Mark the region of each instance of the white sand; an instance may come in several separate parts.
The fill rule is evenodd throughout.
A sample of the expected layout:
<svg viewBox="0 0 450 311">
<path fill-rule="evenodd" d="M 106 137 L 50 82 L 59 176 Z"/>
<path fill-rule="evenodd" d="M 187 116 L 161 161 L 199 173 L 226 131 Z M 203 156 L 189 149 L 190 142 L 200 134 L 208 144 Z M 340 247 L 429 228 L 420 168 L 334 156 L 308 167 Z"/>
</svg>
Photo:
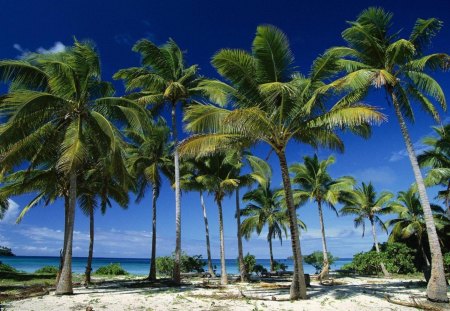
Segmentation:
<svg viewBox="0 0 450 311">
<path fill-rule="evenodd" d="M 245 285 L 229 285 L 225 288 L 204 288 L 193 285 L 189 285 L 179 288 L 170 287 L 150 288 L 129 288 L 122 286 L 111 286 L 104 285 L 93 288 L 75 288 L 75 294 L 71 296 L 56 296 L 52 293 L 42 297 L 27 299 L 6 304 L 6 310 L 19 310 L 23 311 L 32 310 L 38 311 L 45 310 L 85 310 L 89 306 L 96 310 L 180 310 L 185 311 L 208 310 L 339 310 L 414 310 L 414 309 L 389 303 L 383 298 L 387 294 L 395 299 L 410 300 L 410 296 L 415 296 L 419 301 L 425 301 L 425 287 L 419 285 L 417 280 L 347 277 L 336 280 L 342 284 L 331 286 L 321 286 L 316 282 L 312 282 L 312 287 L 308 289 L 309 300 L 291 302 L 289 301 L 256 300 L 245 298 L 237 299 L 241 291 L 245 296 L 283 299 L 288 297 L 288 288 L 270 288 L 268 283 Z M 277 285 L 287 285 L 290 283 L 277 283 Z"/>
</svg>

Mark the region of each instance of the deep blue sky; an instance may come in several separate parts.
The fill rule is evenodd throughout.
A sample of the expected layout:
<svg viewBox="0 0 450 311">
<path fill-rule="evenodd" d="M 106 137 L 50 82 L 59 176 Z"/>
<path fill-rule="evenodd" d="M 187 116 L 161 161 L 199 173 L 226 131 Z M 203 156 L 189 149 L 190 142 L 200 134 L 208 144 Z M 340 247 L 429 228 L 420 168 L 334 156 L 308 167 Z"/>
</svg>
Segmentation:
<svg viewBox="0 0 450 311">
<path fill-rule="evenodd" d="M 143 37 L 161 45 L 171 36 L 187 53 L 186 58 L 189 64 L 199 63 L 203 76 L 218 77 L 210 63 L 211 56 L 221 48 L 250 48 L 257 25 L 266 23 L 275 25 L 282 29 L 289 37 L 299 70 L 306 73 L 313 59 L 330 46 L 343 44 L 339 34 L 345 29 L 347 20 L 354 20 L 359 12 L 369 6 L 381 6 L 394 13 L 394 29 L 403 29 L 400 35 L 408 36 L 416 18 L 438 17 L 444 22 L 444 27 L 429 51 L 450 52 L 450 5 L 446 0 L 411 1 L 226 1 L 12 1 L 1 0 L 0 5 L 0 58 L 18 58 L 23 52 L 51 50 L 72 44 L 73 38 L 94 40 L 102 58 L 103 78 L 108 81 L 118 69 L 139 65 L 139 56 L 131 51 L 132 44 Z M 373 129 L 373 137 L 368 141 L 349 135 L 344 136 L 346 153 L 336 155 L 338 161 L 331 169 L 332 176 L 353 175 L 360 181 L 372 181 L 378 190 L 403 191 L 414 181 L 398 126 L 391 108 L 387 107 L 382 94 L 373 93 L 365 102 L 386 108 L 382 111 L 389 116 L 389 121 Z M 114 206 L 103 216 L 98 214 L 96 220 L 96 238 L 95 255 L 106 257 L 148 257 L 150 252 L 151 214 L 149 196 L 138 205 L 133 203 L 126 212 Z M 20 225 L 10 224 L 18 210 L 30 200 L 31 196 L 14 198 L 17 205 L 0 225 L 0 245 L 9 245 L 20 255 L 58 255 L 62 246 L 63 210 L 61 201 L 45 208 L 37 207 L 28 214 Z M 372 243 L 369 235 L 362 239 L 360 229 L 354 229 L 351 216 L 337 218 L 333 212 L 325 211 L 325 218 L 330 252 L 341 257 L 349 257 L 357 252 L 369 249 Z M 191 254 L 205 254 L 203 222 L 197 194 L 184 194 L 182 200 L 182 248 Z M 173 193 L 166 181 L 159 200 L 158 223 L 158 256 L 173 252 L 175 230 Z M 299 216 L 308 224 L 308 231 L 301 235 L 304 254 L 321 248 L 317 210 L 312 203 L 299 209 Z M 237 257 L 233 200 L 225 199 L 225 215 L 226 256 L 233 259 Z M 83 256 L 87 255 L 88 219 L 79 211 L 76 216 L 74 255 Z M 416 112 L 416 123 L 410 128 L 412 138 L 420 150 L 420 139 L 431 133 L 430 126 L 435 123 L 418 108 Z M 219 257 L 217 211 L 211 198 L 207 200 L 214 258 Z M 245 250 L 262 258 L 268 257 L 268 249 L 264 234 L 244 244 Z M 304 155 L 311 155 L 313 150 L 306 146 L 292 144 L 288 150 L 288 160 L 292 162 L 301 160 Z M 276 242 L 275 257 L 284 258 L 291 254 L 288 242 L 281 247 Z M 437 78 L 447 94 L 450 90 L 448 74 L 438 74 Z M 274 168 L 274 185 L 279 186 L 281 182 L 277 164 L 273 156 L 270 161 Z M 269 148 L 258 146 L 255 152 L 264 158 Z M 327 157 L 331 152 L 319 149 L 319 157 Z M 122 95 L 123 86 L 116 81 L 118 95 Z M 380 240 L 386 240 L 386 234 L 380 233 Z M 449 115 L 441 111 L 442 119 Z M 430 190 L 430 198 L 436 191 Z"/>
</svg>

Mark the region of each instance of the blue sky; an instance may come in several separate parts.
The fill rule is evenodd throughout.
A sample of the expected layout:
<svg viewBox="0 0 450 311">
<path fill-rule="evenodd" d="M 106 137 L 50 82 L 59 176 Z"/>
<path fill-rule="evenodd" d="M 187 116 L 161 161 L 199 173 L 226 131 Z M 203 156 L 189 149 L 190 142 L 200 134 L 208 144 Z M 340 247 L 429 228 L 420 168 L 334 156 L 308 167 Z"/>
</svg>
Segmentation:
<svg viewBox="0 0 450 311">
<path fill-rule="evenodd" d="M 131 47 L 138 39 L 147 38 L 159 44 L 171 37 L 186 51 L 187 62 L 199 64 L 203 76 L 218 77 L 210 63 L 211 56 L 221 48 L 250 48 L 257 25 L 266 23 L 276 25 L 284 31 L 290 40 L 299 70 L 306 73 L 313 59 L 330 46 L 343 44 L 340 34 L 345 28 L 347 20 L 354 20 L 360 11 L 369 6 L 381 6 L 394 13 L 394 29 L 402 29 L 401 35 L 407 37 L 417 17 L 426 18 L 437 17 L 444 21 L 444 27 L 429 51 L 450 52 L 450 5 L 446 0 L 412 1 L 267 1 L 263 0 L 241 1 L 101 1 L 17 1 L 0 1 L 0 58 L 18 58 L 29 50 L 44 53 L 59 51 L 73 42 L 73 38 L 94 40 L 102 58 L 103 79 L 108 80 L 119 69 L 139 65 L 139 56 L 131 51 Z M 393 111 L 386 104 L 383 94 L 374 91 L 364 102 L 384 108 L 383 112 L 389 116 L 388 122 L 374 128 L 372 138 L 367 141 L 348 134 L 343 135 L 346 149 L 344 154 L 336 154 L 337 162 L 331 168 L 332 176 L 352 175 L 359 181 L 372 181 L 378 191 L 389 190 L 394 192 L 406 189 L 413 181 L 410 165 Z M 14 197 L 15 204 L 0 225 L 0 245 L 11 246 L 17 255 L 42 255 L 57 256 L 62 245 L 63 227 L 63 204 L 59 202 L 47 207 L 35 207 L 18 226 L 13 224 L 15 217 L 32 196 Z M 151 220 L 150 195 L 139 204 L 132 203 L 126 211 L 114 206 L 103 215 L 96 214 L 96 234 L 95 257 L 148 257 L 150 253 Z M 369 235 L 362 239 L 360 229 L 354 229 L 351 217 L 338 217 L 328 209 L 324 214 L 330 252 L 340 257 L 350 257 L 355 253 L 369 249 L 373 243 Z M 189 254 L 205 254 L 204 228 L 198 194 L 189 193 L 182 196 L 182 248 Z M 173 192 L 165 181 L 158 204 L 158 255 L 167 255 L 173 251 L 175 230 Z M 301 218 L 308 226 L 308 231 L 301 234 L 303 253 L 321 249 L 317 208 L 311 202 L 298 211 Z M 236 226 L 234 216 L 234 199 L 226 198 L 224 204 L 226 258 L 237 257 Z M 74 240 L 74 256 L 87 256 L 88 218 L 77 210 Z M 434 121 L 416 106 L 416 123 L 408 128 L 418 150 L 424 150 L 419 140 L 430 133 Z M 219 258 L 218 218 L 215 203 L 208 197 L 207 204 L 211 233 L 213 258 Z M 268 258 L 268 248 L 264 233 L 259 237 L 254 237 L 244 244 L 244 249 L 260 258 Z M 309 146 L 292 144 L 288 149 L 288 162 L 301 161 L 303 156 L 310 155 L 314 152 Z M 284 258 L 291 254 L 290 243 L 286 240 L 281 247 L 277 242 L 274 247 L 275 257 Z M 279 186 L 281 181 L 276 159 L 272 156 L 270 161 L 274 169 L 274 186 Z M 450 90 L 449 75 L 437 74 L 437 78 L 447 94 Z M 256 146 L 255 152 L 264 158 L 268 153 L 268 147 Z M 115 82 L 118 96 L 123 94 L 122 83 Z M 322 159 L 332 153 L 319 149 L 318 154 Z M 380 241 L 385 241 L 388 235 L 379 232 Z M 442 119 L 448 119 L 448 113 L 441 112 Z M 435 189 L 430 189 L 429 196 L 434 197 Z"/>
</svg>

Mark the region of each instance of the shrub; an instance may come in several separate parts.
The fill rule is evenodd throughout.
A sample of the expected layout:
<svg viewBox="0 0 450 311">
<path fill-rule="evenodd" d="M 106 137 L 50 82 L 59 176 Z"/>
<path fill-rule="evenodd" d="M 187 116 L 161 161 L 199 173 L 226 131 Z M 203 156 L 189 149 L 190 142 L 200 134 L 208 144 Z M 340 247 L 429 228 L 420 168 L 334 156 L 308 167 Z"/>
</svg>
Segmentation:
<svg viewBox="0 0 450 311">
<path fill-rule="evenodd" d="M 450 252 L 449 252 L 444 255 L 444 266 L 447 273 L 450 273 Z"/>
<path fill-rule="evenodd" d="M 35 271 L 36 274 L 57 274 L 59 270 L 58 267 L 54 266 L 45 266 Z"/>
<path fill-rule="evenodd" d="M 254 272 L 258 275 L 260 276 L 262 273 L 266 273 L 267 271 L 266 267 L 265 269 L 261 264 L 257 264 L 253 266 L 252 272 Z"/>
<path fill-rule="evenodd" d="M 13 267 L 7 264 L 5 264 L 1 262 L 0 263 L 0 274 L 1 272 L 12 273 L 18 273 L 19 271 Z"/>
<path fill-rule="evenodd" d="M 203 260 L 201 255 L 190 256 L 183 252 L 182 251 L 181 260 L 181 266 L 180 268 L 183 273 L 196 271 L 197 272 L 202 272 L 204 271 L 203 267 L 205 266 L 206 262 Z M 172 254 L 172 256 L 165 256 L 156 258 L 156 269 L 160 275 L 171 276 L 173 270 L 175 258 L 175 254 Z"/>
<path fill-rule="evenodd" d="M 250 254 L 251 253 L 247 253 L 244 257 L 244 264 L 247 272 L 250 273 L 254 271 L 254 268 L 256 264 L 256 260 L 255 256 Z M 238 263 L 238 268 L 239 266 L 239 261 Z"/>
<path fill-rule="evenodd" d="M 103 266 L 97 269 L 94 274 L 101 275 L 128 275 L 128 272 L 123 269 L 119 263 L 112 263 L 105 266 Z"/>
<path fill-rule="evenodd" d="M 288 267 L 286 264 L 277 262 L 278 261 L 274 261 L 274 270 L 277 271 L 286 271 Z"/>
<path fill-rule="evenodd" d="M 317 251 L 305 256 L 303 258 L 306 263 L 311 265 L 316 269 L 316 273 L 320 273 L 323 268 L 323 252 L 321 251 Z M 338 258 L 334 257 L 331 253 L 327 252 L 328 256 L 329 265 L 331 266 Z"/>
</svg>

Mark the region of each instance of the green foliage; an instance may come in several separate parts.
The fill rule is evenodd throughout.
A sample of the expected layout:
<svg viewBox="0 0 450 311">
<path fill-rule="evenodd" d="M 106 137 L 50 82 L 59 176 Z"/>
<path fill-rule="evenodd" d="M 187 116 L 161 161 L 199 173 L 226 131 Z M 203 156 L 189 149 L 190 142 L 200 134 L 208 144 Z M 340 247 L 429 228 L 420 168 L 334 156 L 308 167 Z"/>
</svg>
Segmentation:
<svg viewBox="0 0 450 311">
<path fill-rule="evenodd" d="M 261 265 L 261 264 L 257 264 L 253 266 L 252 272 L 254 272 L 258 275 L 262 275 L 260 274 L 268 272 L 266 271 L 268 270 Z"/>
<path fill-rule="evenodd" d="M 286 271 L 288 267 L 286 264 L 277 262 L 278 261 L 274 261 L 274 270 L 277 271 Z"/>
<path fill-rule="evenodd" d="M 0 246 L 0 256 L 15 256 L 10 248 L 2 246 Z"/>
<path fill-rule="evenodd" d="M 194 271 L 198 272 L 202 272 L 204 271 L 203 267 L 205 266 L 206 262 L 203 260 L 201 255 L 190 256 L 183 252 L 182 251 L 181 258 L 181 272 L 185 273 Z M 172 254 L 172 256 L 165 256 L 156 258 L 156 269 L 158 273 L 162 275 L 169 276 L 172 274 L 175 260 L 175 254 Z"/>
<path fill-rule="evenodd" d="M 316 269 L 316 273 L 320 273 L 323 267 L 323 260 L 324 260 L 322 251 L 314 251 L 314 252 L 308 255 L 304 256 L 304 258 L 303 258 L 306 263 L 311 265 Z M 333 256 L 332 254 L 328 252 L 328 260 L 330 265 L 332 265 L 338 258 Z"/>
<path fill-rule="evenodd" d="M 447 273 L 450 273 L 450 252 L 445 254 L 444 255 L 444 259 L 443 257 L 444 262 L 444 266 Z"/>
<path fill-rule="evenodd" d="M 247 253 L 244 257 L 244 264 L 247 272 L 248 271 L 249 273 L 253 272 L 256 265 L 256 258 L 255 256 L 250 254 L 251 253 Z"/>
<path fill-rule="evenodd" d="M 101 275 L 128 275 L 128 272 L 123 269 L 119 263 L 111 263 L 111 264 L 104 266 L 101 267 L 96 270 L 94 274 Z"/>
<path fill-rule="evenodd" d="M 381 246 L 382 251 L 379 253 L 373 250 L 366 252 L 362 252 L 354 255 L 352 262 L 343 266 L 341 270 L 352 270 L 359 274 L 370 275 L 377 274 L 381 272 L 380 264 L 383 262 L 387 270 L 391 273 L 404 274 L 415 273 L 416 271 L 414 264 L 414 255 L 415 251 L 402 243 L 386 243 Z"/>
<path fill-rule="evenodd" d="M 1 262 L 0 263 L 0 273 L 4 272 L 9 273 L 15 273 L 19 272 L 18 270 L 11 266 L 7 264 L 5 264 Z"/>
<path fill-rule="evenodd" d="M 36 274 L 57 274 L 59 270 L 58 267 L 54 266 L 45 266 L 41 268 L 36 270 L 35 273 Z"/>
</svg>

